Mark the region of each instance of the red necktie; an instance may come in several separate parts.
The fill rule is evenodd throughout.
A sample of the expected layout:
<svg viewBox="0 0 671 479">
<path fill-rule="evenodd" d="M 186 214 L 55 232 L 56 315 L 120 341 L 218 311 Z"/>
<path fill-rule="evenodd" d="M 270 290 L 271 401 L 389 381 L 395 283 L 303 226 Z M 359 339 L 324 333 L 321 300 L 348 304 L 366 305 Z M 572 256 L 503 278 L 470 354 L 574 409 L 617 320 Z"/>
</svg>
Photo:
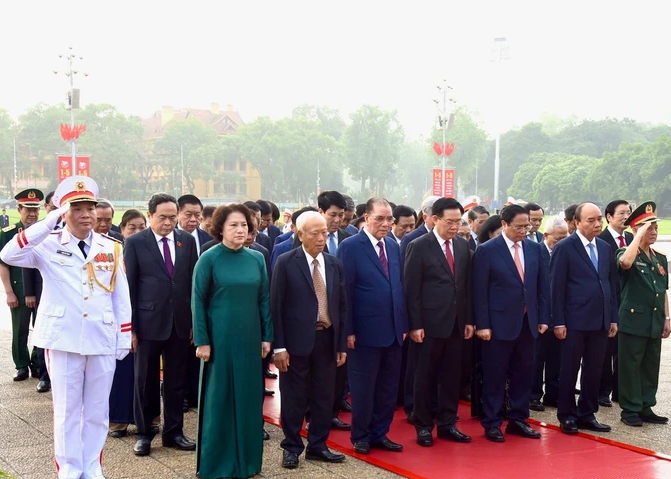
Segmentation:
<svg viewBox="0 0 671 479">
<path fill-rule="evenodd" d="M 619 247 L 621 248 L 626 247 L 625 239 L 624 236 L 620 235 L 618 239 L 619 239 Z"/>
<path fill-rule="evenodd" d="M 454 276 L 455 273 L 454 262 L 454 260 L 453 255 L 449 245 L 449 241 L 445 241 L 445 248 L 447 261 L 450 268 Z"/>
<path fill-rule="evenodd" d="M 389 277 L 389 274 L 388 261 L 385 254 L 383 243 L 382 241 L 379 241 L 377 245 L 380 249 L 380 253 L 379 255 L 381 263 L 387 277 Z"/>
</svg>

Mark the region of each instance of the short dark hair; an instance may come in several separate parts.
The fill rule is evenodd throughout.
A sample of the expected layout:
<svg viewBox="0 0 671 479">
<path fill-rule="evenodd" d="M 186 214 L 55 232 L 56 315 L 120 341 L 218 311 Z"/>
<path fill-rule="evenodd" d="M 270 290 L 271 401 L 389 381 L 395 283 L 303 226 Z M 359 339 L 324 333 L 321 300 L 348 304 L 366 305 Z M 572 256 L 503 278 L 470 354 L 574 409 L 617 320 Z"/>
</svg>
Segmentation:
<svg viewBox="0 0 671 479">
<path fill-rule="evenodd" d="M 114 214 L 114 210 L 115 211 L 113 206 L 108 200 L 104 199 L 98 199 L 96 206 L 96 208 L 108 209 L 106 208 L 108 208 L 112 210 L 112 214 Z"/>
<path fill-rule="evenodd" d="M 609 203 L 608 204 L 605 209 L 605 215 L 607 224 L 608 222 L 608 215 L 614 216 L 616 208 L 621 205 L 626 205 L 630 207 L 629 203 L 628 201 L 619 199 L 620 200 L 614 200 Z"/>
<path fill-rule="evenodd" d="M 345 210 L 348 211 L 355 211 L 355 205 L 352 197 L 348 195 L 342 195 L 346 202 L 346 205 Z"/>
<path fill-rule="evenodd" d="M 352 225 L 358 229 L 361 224 L 361 223 L 365 222 L 365 217 L 363 216 L 359 216 L 361 217 L 354 218 L 351 223 Z"/>
<path fill-rule="evenodd" d="M 542 207 L 536 203 L 530 202 L 524 206 L 524 209 L 529 213 L 532 211 L 537 211 L 539 210 L 543 212 L 544 215 L 544 211 Z"/>
<path fill-rule="evenodd" d="M 366 210 L 366 204 L 364 203 L 360 203 L 362 204 L 357 204 L 355 210 L 355 214 L 357 217 L 361 217 L 365 214 Z"/>
<path fill-rule="evenodd" d="M 374 206 L 380 204 L 380 205 L 384 205 L 390 207 L 389 203 L 386 199 L 378 197 L 374 197 L 369 199 L 366 203 L 366 213 L 369 214 L 373 212 Z"/>
<path fill-rule="evenodd" d="M 208 205 L 203 207 L 202 217 L 204 219 L 212 217 L 214 212 L 216 208 L 216 206 L 212 205 Z"/>
<path fill-rule="evenodd" d="M 149 199 L 148 206 L 148 212 L 153 215 L 156 211 L 158 205 L 169 202 L 175 204 L 177 207 L 177 201 L 174 196 L 167 193 L 156 193 Z"/>
<path fill-rule="evenodd" d="M 452 198 L 441 197 L 435 201 L 432 207 L 432 215 L 442 217 L 444 211 L 458 209 L 463 216 L 464 211 L 463 207 L 456 199 Z"/>
<path fill-rule="evenodd" d="M 397 224 L 401 217 L 413 217 L 413 222 L 416 222 L 417 218 L 416 212 L 408 206 L 404 205 L 397 205 L 393 210 L 394 224 Z"/>
<path fill-rule="evenodd" d="M 317 208 L 311 207 L 312 206 L 307 206 L 305 207 L 300 209 L 294 212 L 291 216 L 291 218 L 292 224 L 296 225 L 297 220 L 299 216 L 303 213 L 310 211 L 318 212 Z"/>
<path fill-rule="evenodd" d="M 260 199 L 256 201 L 257 205 L 260 207 L 260 211 L 262 216 L 268 215 L 272 215 L 272 208 L 269 202 L 265 200 Z"/>
<path fill-rule="evenodd" d="M 255 213 L 259 212 L 263 214 L 261 206 L 256 202 L 251 201 L 248 201 L 244 202 L 244 205 L 255 214 Z"/>
<path fill-rule="evenodd" d="M 178 204 L 178 210 L 181 211 L 185 205 L 197 205 L 203 210 L 203 204 L 197 196 L 191 194 L 187 194 L 178 198 L 177 202 Z"/>
<path fill-rule="evenodd" d="M 146 218 L 139 210 L 135 209 L 130 209 L 125 211 L 119 224 L 119 228 L 121 229 L 125 228 L 128 223 L 129 222 L 137 218 L 143 218 L 146 226 Z"/>
<path fill-rule="evenodd" d="M 528 216 L 529 215 L 525 208 L 519 205 L 513 204 L 514 205 L 509 205 L 505 207 L 501 210 L 500 216 L 502 221 L 508 223 L 506 224 L 511 224 L 515 217 L 521 214 Z"/>
<path fill-rule="evenodd" d="M 481 214 L 485 214 L 489 215 L 489 213 L 485 207 L 480 205 L 478 205 L 471 208 L 468 212 L 468 218 L 472 221 L 476 220 L 479 215 Z"/>
<path fill-rule="evenodd" d="M 270 204 L 272 212 L 272 218 L 273 222 L 277 222 L 278 221 L 280 217 L 280 213 L 279 209 L 275 203 L 269 201 L 268 203 Z"/>
<path fill-rule="evenodd" d="M 578 206 L 578 204 L 570 204 L 564 211 L 565 219 L 569 221 L 573 221 L 575 218 L 576 210 Z"/>
<path fill-rule="evenodd" d="M 398 206 L 395 203 L 391 202 L 389 202 L 390 205 L 392 209 L 392 211 Z"/>
<path fill-rule="evenodd" d="M 44 203 L 47 204 L 50 202 L 53 197 L 53 196 L 55 193 L 55 191 L 51 191 L 45 196 Z"/>
<path fill-rule="evenodd" d="M 324 191 L 319 195 L 317 200 L 319 209 L 325 212 L 332 206 L 345 210 L 347 206 L 347 203 L 343 195 L 336 191 L 332 190 L 333 191 Z"/>
<path fill-rule="evenodd" d="M 492 215 L 481 225 L 478 234 L 478 244 L 482 244 L 490 239 L 490 233 L 491 233 L 502 227 L 501 215 Z"/>
<path fill-rule="evenodd" d="M 252 214 L 249 208 L 243 204 L 233 204 L 229 205 L 220 206 L 214 211 L 211 229 L 213 238 L 218 242 L 222 242 L 223 238 L 223 229 L 225 222 L 230 214 L 236 212 L 243 214 L 247 222 L 248 227 L 248 231 L 252 231 Z"/>
</svg>

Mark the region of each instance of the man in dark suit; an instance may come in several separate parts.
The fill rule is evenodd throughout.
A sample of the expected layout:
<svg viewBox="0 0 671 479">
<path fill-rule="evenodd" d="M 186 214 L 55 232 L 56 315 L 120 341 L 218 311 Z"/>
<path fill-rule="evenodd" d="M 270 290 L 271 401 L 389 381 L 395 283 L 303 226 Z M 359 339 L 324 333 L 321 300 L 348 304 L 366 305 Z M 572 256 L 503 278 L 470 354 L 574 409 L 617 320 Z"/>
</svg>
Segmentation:
<svg viewBox="0 0 671 479">
<path fill-rule="evenodd" d="M 355 226 L 351 224 L 355 216 L 355 212 L 356 208 L 354 201 L 351 196 L 347 195 L 343 195 L 346 202 L 346 206 L 342 226 L 348 233 L 352 234 L 358 234 L 358 230 Z"/>
<path fill-rule="evenodd" d="M 559 341 L 551 331 L 537 337 L 535 342 L 534 369 L 529 408 L 535 411 L 544 411 L 546 406 L 557 408 L 559 391 L 559 379 L 561 347 Z M 553 216 L 545 223 L 544 239 L 540 250 L 543 261 L 543 271 L 549 284 L 551 254 L 557 243 L 567 237 L 568 229 L 565 220 L 560 216 Z"/>
<path fill-rule="evenodd" d="M 501 212 L 503 231 L 501 235 L 479 246 L 476 250 L 473 263 L 473 283 L 474 311 L 478 337 L 483 340 L 482 347 L 483 389 L 482 395 L 483 415 L 482 424 L 485 430 L 485 437 L 492 442 L 504 442 L 505 438 L 500 429 L 503 419 L 500 414 L 507 382 L 510 408 L 506 433 L 534 439 L 541 438 L 540 433 L 532 429 L 527 422 L 532 379 L 534 351 L 534 339 L 548 329 L 549 318 L 548 286 L 539 244 L 524 240 L 530 228 L 528 212 L 520 205 L 508 205 Z"/>
<path fill-rule="evenodd" d="M 469 241 L 469 247 L 473 252 L 479 244 L 478 239 L 478 235 L 480 227 L 489 217 L 490 215 L 484 206 L 478 205 L 468 210 L 468 223 L 471 230 L 471 238 Z"/>
<path fill-rule="evenodd" d="M 414 393 L 414 419 L 418 445 L 429 446 L 433 444 L 432 432 L 434 423 L 431 407 L 440 377 L 438 409 L 435 419 L 438 431 L 438 437 L 459 442 L 470 442 L 471 438 L 458 430 L 456 425 L 460 389 L 462 349 L 464 338 L 469 339 L 473 336 L 471 294 L 471 253 L 466 240 L 456 237 L 464 210 L 458 201 L 451 198 L 441 198 L 434 202 L 432 219 L 435 226 L 431 234 L 423 235 L 408 246 L 404 268 L 404 287 L 410 330 L 409 336 L 415 344 L 416 363 Z"/>
<path fill-rule="evenodd" d="M 539 230 L 543 220 L 544 216 L 544 212 L 543 208 L 539 205 L 535 203 L 530 202 L 525 205 L 524 208 L 529 215 L 531 227 L 530 231 L 527 234 L 527 238 L 531 241 L 535 242 L 539 244 L 543 242 L 544 238 L 543 234 Z"/>
<path fill-rule="evenodd" d="M 4 207 L 2 210 L 2 215 L 0 215 L 0 228 L 3 228 L 9 226 L 9 217 L 6 213 L 6 209 Z"/>
<path fill-rule="evenodd" d="M 199 198 L 194 195 L 189 194 L 178 197 L 178 228 L 185 231 L 193 236 L 196 241 L 197 254 L 200 256 L 203 245 L 212 240 L 212 236 L 201 228 L 200 225 L 202 220 L 203 206 Z"/>
<path fill-rule="evenodd" d="M 123 236 L 119 233 L 112 230 L 113 223 L 114 209 L 112 203 L 105 199 L 99 199 L 96 208 L 96 218 L 94 226 L 94 232 L 106 235 L 118 241 L 124 242 Z"/>
<path fill-rule="evenodd" d="M 334 454 L 325 446 L 330 431 L 336 369 L 343 369 L 347 357 L 345 332 L 347 309 L 345 280 L 342 264 L 337 258 L 325 252 L 327 233 L 326 221 L 317 211 L 302 214 L 295 225 L 303 246 L 287 253 L 278 260 L 271 284 L 271 301 L 275 334 L 274 349 L 274 362 L 280 372 L 281 412 L 282 427 L 285 437 L 280 446 L 284 449 L 282 465 L 286 468 L 297 468 L 298 458 L 304 448 L 300 433 L 309 402 L 310 410 L 310 426 L 308 430 L 308 447 L 305 458 L 333 463 L 345 461 L 342 454 Z"/>
<path fill-rule="evenodd" d="M 261 212 L 261 208 L 257 202 L 248 201 L 243 204 L 247 206 L 256 218 L 257 224 L 261 225 L 262 223 L 265 224 L 262 219 Z M 257 234 L 255 241 L 261 245 L 268 250 L 271 254 L 274 246 L 271 241 L 270 237 L 266 234 Z"/>
<path fill-rule="evenodd" d="M 355 451 L 366 455 L 372 446 L 391 451 L 401 451 L 403 446 L 388 439 L 387 434 L 394 415 L 400 371 L 403 338 L 408 329 L 407 314 L 402 285 L 402 268 L 398 243 L 386 237 L 393 223 L 392 209 L 387 201 L 381 198 L 370 198 L 366 206 L 366 225 L 360 233 L 344 240 L 338 248 L 338 257 L 342 261 L 347 281 L 348 303 L 347 334 L 349 365 L 348 373 L 352 403 L 352 427 L 351 439 Z"/>
<path fill-rule="evenodd" d="M 260 199 L 255 202 L 260 206 L 261 219 L 259 223 L 259 236 L 264 235 L 268 237 L 270 241 L 270 246 L 269 250 L 272 254 L 272 250 L 275 240 L 282 232 L 278 227 L 274 225 L 273 216 L 273 209 L 271 203 L 265 200 Z"/>
<path fill-rule="evenodd" d="M 271 276 L 277 260 L 281 254 L 288 252 L 300 245 L 300 240 L 295 232 L 295 226 L 300 215 L 308 211 L 318 212 L 316 208 L 307 206 L 292 213 L 291 220 L 292 230 L 288 236 L 284 235 L 279 236 L 276 241 L 285 236 L 284 241 L 276 242 L 271 255 L 270 264 L 270 270 Z"/>
<path fill-rule="evenodd" d="M 605 215 L 608 226 L 600 233 L 599 238 L 607 242 L 614 253 L 620 248 L 628 246 L 633 240 L 633 234 L 625 231 L 627 227 L 625 223 L 631 212 L 631 207 L 626 200 L 613 200 L 606 206 Z M 618 335 L 608 339 L 600 384 L 598 401 L 600 406 L 612 407 L 611 394 L 613 401 L 618 401 Z M 620 285 L 618 280 L 617 286 L 618 300 L 620 291 Z"/>
<path fill-rule="evenodd" d="M 561 340 L 561 355 L 560 386 L 557 416 L 560 422 L 561 431 L 567 434 L 577 434 L 579 429 L 586 429 L 598 432 L 608 432 L 612 428 L 597 421 L 595 414 L 598 410 L 598 391 L 608 338 L 617 335 L 618 312 L 617 289 L 617 269 L 613 252 L 606 242 L 596 237 L 602 230 L 602 216 L 598 207 L 591 203 L 582 203 L 577 208 L 575 214 L 576 231 L 565 240 L 560 242 L 553 251 L 550 276 L 551 282 L 551 310 L 555 335 Z M 580 396 L 576 407 L 574 389 L 581 364 Z"/>
<path fill-rule="evenodd" d="M 183 434 L 183 405 L 192 330 L 192 321 L 190 303 L 193 272 L 198 257 L 194 237 L 186 232 L 175 229 L 178 215 L 177 200 L 172 196 L 162 192 L 152 196 L 148 204 L 148 215 L 150 227 L 133 235 L 126 240 L 124 254 L 133 314 L 132 326 L 133 348 L 135 352 L 135 380 L 134 409 L 135 423 L 138 430 L 134 453 L 139 456 L 149 455 L 153 436 L 150 431 L 153 418 L 151 411 L 151 398 L 158 396 L 160 358 L 163 357 L 163 399 L 164 409 L 163 446 L 186 450 L 195 450 L 195 443 L 185 438 Z"/>
<path fill-rule="evenodd" d="M 403 237 L 410 233 L 415 227 L 417 220 L 417 214 L 413 209 L 405 205 L 398 205 L 393 211 L 394 221 L 395 221 L 389 234 L 391 238 L 395 239 L 400 246 Z"/>
</svg>

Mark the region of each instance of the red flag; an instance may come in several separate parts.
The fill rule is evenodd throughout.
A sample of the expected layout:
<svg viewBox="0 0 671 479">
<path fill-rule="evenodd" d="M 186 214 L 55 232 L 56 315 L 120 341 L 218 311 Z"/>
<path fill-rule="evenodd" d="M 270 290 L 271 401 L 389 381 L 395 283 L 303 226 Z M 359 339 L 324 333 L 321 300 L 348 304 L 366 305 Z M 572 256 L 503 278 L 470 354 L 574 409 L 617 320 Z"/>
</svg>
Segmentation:
<svg viewBox="0 0 671 479">
<path fill-rule="evenodd" d="M 443 152 L 442 147 L 438 142 L 435 142 L 433 146 L 433 148 L 437 155 L 440 156 L 442 153 Z"/>
<path fill-rule="evenodd" d="M 446 156 L 450 156 L 454 150 L 454 143 L 446 143 L 444 151 Z"/>
<path fill-rule="evenodd" d="M 86 131 L 86 126 L 83 124 L 72 126 L 64 124 L 60 124 L 60 131 L 62 138 L 66 141 L 71 141 L 79 138 L 80 134 Z"/>
</svg>

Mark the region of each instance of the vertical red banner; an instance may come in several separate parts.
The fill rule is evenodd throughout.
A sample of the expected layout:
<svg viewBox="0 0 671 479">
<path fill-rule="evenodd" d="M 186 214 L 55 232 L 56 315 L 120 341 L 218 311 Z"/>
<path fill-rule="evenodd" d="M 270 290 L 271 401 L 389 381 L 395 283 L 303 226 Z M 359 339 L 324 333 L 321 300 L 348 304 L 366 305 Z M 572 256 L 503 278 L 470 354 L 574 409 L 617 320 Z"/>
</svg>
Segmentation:
<svg viewBox="0 0 671 479">
<path fill-rule="evenodd" d="M 66 177 L 73 176 L 71 160 L 71 156 L 67 155 L 58 155 L 58 167 L 59 183 L 65 179 Z M 74 174 L 80 176 L 90 176 L 90 157 L 87 155 L 77 155 L 75 167 L 76 169 Z"/>
<path fill-rule="evenodd" d="M 90 158 L 88 155 L 84 156 L 76 155 L 76 176 L 90 176 Z"/>
<path fill-rule="evenodd" d="M 432 176 L 433 194 L 435 196 L 443 196 L 443 184 L 444 186 L 444 196 L 450 198 L 454 198 L 455 188 L 455 171 L 453 168 L 444 170 L 444 176 L 443 174 L 443 170 L 439 168 L 434 168 Z"/>
<path fill-rule="evenodd" d="M 69 156 L 62 155 L 58 157 L 58 167 L 59 183 L 63 181 L 67 177 L 72 176 L 71 163 L 71 157 Z"/>
</svg>

